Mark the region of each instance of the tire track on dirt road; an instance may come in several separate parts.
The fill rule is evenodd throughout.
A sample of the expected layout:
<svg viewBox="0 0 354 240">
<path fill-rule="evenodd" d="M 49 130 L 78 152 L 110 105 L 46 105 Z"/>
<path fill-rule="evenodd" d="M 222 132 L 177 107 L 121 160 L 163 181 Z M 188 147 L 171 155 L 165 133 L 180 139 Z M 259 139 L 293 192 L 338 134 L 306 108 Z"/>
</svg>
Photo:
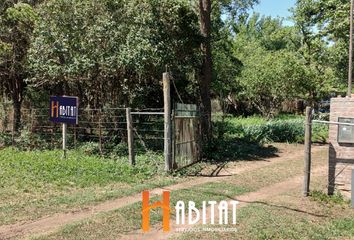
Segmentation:
<svg viewBox="0 0 354 240">
<path fill-rule="evenodd" d="M 301 188 L 303 181 L 303 175 L 299 175 L 289 179 L 263 188 L 257 191 L 252 192 L 242 195 L 233 197 L 227 201 L 229 202 L 229 205 L 231 200 L 235 200 L 239 201 L 237 208 L 239 209 L 246 206 L 250 204 L 258 203 L 263 200 L 273 197 L 294 189 Z M 162 225 L 160 222 L 158 225 L 152 226 L 148 233 L 143 233 L 142 230 L 133 231 L 121 237 L 120 239 L 125 240 L 152 240 L 150 239 L 159 240 L 175 239 L 178 235 L 182 233 L 176 231 L 179 227 L 187 230 L 196 227 L 200 226 L 200 224 L 191 226 L 185 225 L 181 226 L 176 224 L 175 219 L 170 222 L 171 231 L 165 234 L 162 230 Z M 324 166 L 314 169 L 312 172 L 312 177 L 324 176 L 327 175 L 328 167 Z M 208 207 L 206 217 L 207 215 L 207 222 L 210 222 L 210 209 Z M 301 193 L 299 190 L 299 196 Z"/>
<path fill-rule="evenodd" d="M 68 213 L 61 213 L 46 217 L 30 222 L 25 222 L 8 225 L 0 226 L 0 239 L 9 239 L 17 237 L 26 237 L 32 235 L 37 235 L 49 234 L 57 231 L 63 226 L 87 219 L 93 217 L 98 214 L 118 209 L 141 201 L 141 193 L 101 203 L 95 206 L 83 210 L 75 211 Z M 162 191 L 173 191 L 183 189 L 187 189 L 199 185 L 212 182 L 219 182 L 238 174 L 256 170 L 263 167 L 291 160 L 297 159 L 303 156 L 303 151 L 298 151 L 294 154 L 255 161 L 250 161 L 244 164 L 247 166 L 235 167 L 226 169 L 222 169 L 219 173 L 222 177 L 195 177 L 189 181 L 161 188 L 155 188 L 150 191 L 151 196 L 161 195 Z M 319 152 L 325 148 L 324 146 L 313 147 L 313 153 Z"/>
</svg>

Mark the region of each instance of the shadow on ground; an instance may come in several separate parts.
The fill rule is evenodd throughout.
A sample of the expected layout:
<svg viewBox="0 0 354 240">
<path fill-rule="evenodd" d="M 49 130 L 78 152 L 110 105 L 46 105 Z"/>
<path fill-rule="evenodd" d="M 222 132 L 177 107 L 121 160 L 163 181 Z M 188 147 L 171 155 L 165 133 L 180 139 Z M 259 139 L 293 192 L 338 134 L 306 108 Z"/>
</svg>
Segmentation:
<svg viewBox="0 0 354 240">
<path fill-rule="evenodd" d="M 278 157 L 278 148 L 271 145 L 265 145 L 258 143 L 254 143 L 246 141 L 241 139 L 233 138 L 225 138 L 216 140 L 206 149 L 208 149 L 203 160 L 200 162 L 182 169 L 178 170 L 179 174 L 190 176 L 218 177 L 231 176 L 219 173 L 225 168 L 227 164 L 231 162 L 250 161 L 266 161 L 270 158 Z M 208 169 L 207 174 L 203 174 L 205 169 Z"/>
<path fill-rule="evenodd" d="M 205 161 L 213 163 L 227 162 L 232 161 L 244 161 L 242 160 L 251 161 L 264 160 L 267 158 L 277 157 L 278 149 L 271 145 L 264 145 L 260 143 L 248 142 L 243 139 L 233 138 L 228 138 L 226 139 L 220 139 L 211 144 L 209 147 L 205 157 L 206 157 Z"/>
</svg>

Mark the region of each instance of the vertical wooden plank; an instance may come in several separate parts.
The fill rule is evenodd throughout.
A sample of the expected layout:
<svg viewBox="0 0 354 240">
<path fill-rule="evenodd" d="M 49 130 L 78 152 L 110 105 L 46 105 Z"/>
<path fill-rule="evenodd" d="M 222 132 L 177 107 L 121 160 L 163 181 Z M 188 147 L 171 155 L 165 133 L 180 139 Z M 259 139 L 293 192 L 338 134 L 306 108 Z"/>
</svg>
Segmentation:
<svg viewBox="0 0 354 240">
<path fill-rule="evenodd" d="M 133 167 L 136 163 L 135 161 L 134 144 L 133 126 L 133 124 L 132 117 L 130 108 L 126 108 L 126 112 L 127 130 L 128 145 L 129 161 L 130 163 Z"/>
<path fill-rule="evenodd" d="M 175 155 L 176 145 L 176 131 L 175 116 L 175 112 L 176 111 L 172 110 L 171 122 L 172 126 L 172 136 L 171 134 L 172 142 L 172 167 L 175 168 L 177 167 Z"/>
<path fill-rule="evenodd" d="M 163 73 L 163 83 L 164 105 L 164 144 L 165 166 L 165 171 L 171 171 L 172 169 L 172 148 L 171 137 L 172 129 L 171 124 L 171 105 L 170 84 L 170 78 L 169 73 L 165 72 L 167 73 Z"/>
<path fill-rule="evenodd" d="M 304 174 L 304 189 L 303 194 L 305 197 L 309 196 L 310 190 L 310 186 L 311 166 L 311 144 L 312 126 L 311 128 L 312 120 L 312 108 L 307 106 L 306 110 L 306 114 L 305 131 L 305 155 L 304 159 L 305 163 Z"/>
</svg>

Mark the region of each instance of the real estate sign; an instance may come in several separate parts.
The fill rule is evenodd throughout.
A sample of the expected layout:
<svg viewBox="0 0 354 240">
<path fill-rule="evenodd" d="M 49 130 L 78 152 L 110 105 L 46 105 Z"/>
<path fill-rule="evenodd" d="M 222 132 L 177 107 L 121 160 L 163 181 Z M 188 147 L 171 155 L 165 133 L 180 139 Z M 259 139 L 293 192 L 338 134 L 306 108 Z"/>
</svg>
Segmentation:
<svg viewBox="0 0 354 240">
<path fill-rule="evenodd" d="M 57 123 L 62 123 L 71 124 L 73 125 L 78 124 L 78 97 L 64 96 L 54 96 L 50 97 L 50 121 Z"/>
</svg>

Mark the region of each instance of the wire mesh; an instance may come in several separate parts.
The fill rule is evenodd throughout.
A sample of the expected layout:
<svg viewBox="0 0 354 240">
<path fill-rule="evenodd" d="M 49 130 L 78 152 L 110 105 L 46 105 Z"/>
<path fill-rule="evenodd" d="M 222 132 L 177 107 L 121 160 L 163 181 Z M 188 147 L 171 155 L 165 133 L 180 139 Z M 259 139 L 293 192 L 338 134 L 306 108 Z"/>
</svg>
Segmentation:
<svg viewBox="0 0 354 240">
<path fill-rule="evenodd" d="M 126 108 L 111 108 L 93 109 L 87 108 L 85 109 L 79 109 L 79 118 L 78 125 L 68 125 L 67 130 L 67 149 L 74 149 L 81 148 L 87 151 L 103 154 L 128 155 L 127 136 L 127 129 Z M 49 109 L 35 109 L 23 108 L 21 111 L 21 130 L 15 133 L 13 129 L 13 111 L 8 111 L 0 116 L 0 145 L 13 145 L 29 149 L 59 149 L 62 145 L 62 125 L 49 121 Z M 136 154 L 141 154 L 147 151 L 163 151 L 164 127 L 163 117 L 161 109 L 150 109 L 134 109 L 134 115 L 132 115 L 135 141 L 134 142 Z"/>
</svg>

